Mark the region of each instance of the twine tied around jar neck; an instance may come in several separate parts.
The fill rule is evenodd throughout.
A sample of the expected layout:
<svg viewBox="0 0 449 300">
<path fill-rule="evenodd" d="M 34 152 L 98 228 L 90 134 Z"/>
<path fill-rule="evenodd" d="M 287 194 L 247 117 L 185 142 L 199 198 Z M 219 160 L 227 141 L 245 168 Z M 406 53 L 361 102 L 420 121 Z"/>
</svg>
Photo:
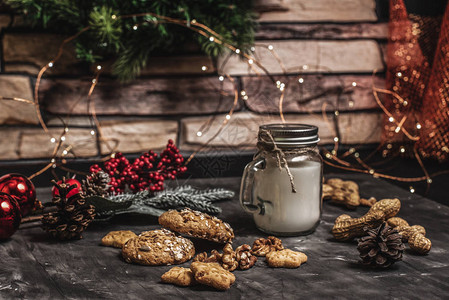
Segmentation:
<svg viewBox="0 0 449 300">
<path fill-rule="evenodd" d="M 269 131 L 264 129 L 260 129 L 258 135 L 258 141 L 257 146 L 259 150 L 271 154 L 275 154 L 276 156 L 277 166 L 281 172 L 283 166 L 285 168 L 289 178 L 291 186 L 292 192 L 297 193 L 294 182 L 294 178 L 290 170 L 284 151 L 279 148 L 276 143 L 272 135 Z"/>
</svg>

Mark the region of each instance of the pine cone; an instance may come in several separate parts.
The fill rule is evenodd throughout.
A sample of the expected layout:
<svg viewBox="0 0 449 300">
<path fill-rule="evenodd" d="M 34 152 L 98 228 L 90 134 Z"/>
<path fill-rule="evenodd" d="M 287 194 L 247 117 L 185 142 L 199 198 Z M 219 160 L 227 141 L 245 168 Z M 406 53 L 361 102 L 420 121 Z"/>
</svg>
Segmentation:
<svg viewBox="0 0 449 300">
<path fill-rule="evenodd" d="M 364 265 L 368 265 L 387 268 L 397 261 L 402 260 L 402 255 L 405 248 L 404 244 L 402 242 L 402 238 L 396 229 L 394 229 L 385 222 L 377 228 L 373 229 L 369 229 L 365 227 L 365 231 L 368 235 L 360 239 L 357 248 L 360 253 L 360 256 Z"/>
<path fill-rule="evenodd" d="M 54 180 L 53 183 L 60 193 L 51 200 L 57 206 L 57 211 L 49 213 L 43 215 L 42 222 L 42 228 L 46 231 L 53 237 L 62 240 L 80 239 L 83 232 L 92 221 L 95 215 L 95 209 L 92 205 L 86 204 L 84 197 L 78 193 L 68 198 L 67 199 L 67 194 L 77 186 L 65 184 L 65 178 L 62 183 L 58 185 Z"/>
<path fill-rule="evenodd" d="M 108 193 L 110 178 L 106 172 L 102 171 L 95 172 L 97 173 L 92 173 L 88 176 L 86 176 L 86 179 L 82 180 L 82 188 L 84 192 L 84 196 L 88 197 L 91 196 L 99 196 L 104 197 L 108 195 Z"/>
</svg>

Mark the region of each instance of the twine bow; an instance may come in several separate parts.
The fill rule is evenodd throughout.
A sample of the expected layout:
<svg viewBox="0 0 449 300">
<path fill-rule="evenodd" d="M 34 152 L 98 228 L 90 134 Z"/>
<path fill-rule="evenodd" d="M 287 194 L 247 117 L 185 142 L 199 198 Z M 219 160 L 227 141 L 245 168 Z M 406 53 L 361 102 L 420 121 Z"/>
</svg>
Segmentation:
<svg viewBox="0 0 449 300">
<path fill-rule="evenodd" d="M 283 166 L 285 168 L 290 180 L 291 188 L 293 193 L 297 192 L 295 187 L 293 174 L 291 174 L 285 154 L 277 145 L 273 137 L 269 131 L 264 129 L 259 130 L 257 147 L 262 151 L 268 152 L 276 155 L 277 166 L 281 172 Z"/>
</svg>

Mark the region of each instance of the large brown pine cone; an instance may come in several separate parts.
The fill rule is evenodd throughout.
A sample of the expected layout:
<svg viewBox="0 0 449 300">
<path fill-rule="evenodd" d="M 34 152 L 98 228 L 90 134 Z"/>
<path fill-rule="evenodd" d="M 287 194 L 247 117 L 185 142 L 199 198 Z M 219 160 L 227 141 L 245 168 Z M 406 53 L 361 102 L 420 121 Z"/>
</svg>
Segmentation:
<svg viewBox="0 0 449 300">
<path fill-rule="evenodd" d="M 64 182 L 58 185 L 54 180 L 53 183 L 60 193 L 51 200 L 57 206 L 57 211 L 49 213 L 43 215 L 42 222 L 42 228 L 49 233 L 49 235 L 60 240 L 65 240 L 78 239 L 82 237 L 82 232 L 85 230 L 95 217 L 95 208 L 91 205 L 87 204 L 83 196 L 78 193 L 68 198 L 67 199 L 67 194 L 77 186 L 75 185 L 69 185 L 64 183 Z"/>
<path fill-rule="evenodd" d="M 360 255 L 363 264 L 378 267 L 383 267 L 385 268 L 390 266 L 397 261 L 402 260 L 402 255 L 405 248 L 404 244 L 402 242 L 402 237 L 395 228 L 394 229 L 385 222 L 378 227 L 379 228 L 371 229 L 365 228 L 365 231 L 368 235 L 360 239 L 357 248 L 360 253 Z"/>
</svg>

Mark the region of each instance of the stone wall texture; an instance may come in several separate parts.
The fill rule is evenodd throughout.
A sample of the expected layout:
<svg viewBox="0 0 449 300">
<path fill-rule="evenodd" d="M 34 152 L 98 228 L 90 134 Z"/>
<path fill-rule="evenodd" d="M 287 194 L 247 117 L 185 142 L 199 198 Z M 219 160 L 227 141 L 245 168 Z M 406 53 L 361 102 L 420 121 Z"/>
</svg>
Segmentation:
<svg viewBox="0 0 449 300">
<path fill-rule="evenodd" d="M 40 111 L 49 130 L 44 132 L 38 121 L 35 105 L 0 99 L 0 163 L 22 160 L 47 160 L 52 157 L 56 142 L 61 142 L 67 158 L 88 158 L 97 159 L 114 151 L 134 153 L 163 148 L 169 138 L 175 140 L 182 151 L 194 151 L 208 144 L 215 153 L 220 150 L 254 151 L 258 126 L 270 122 L 280 122 L 280 90 L 275 86 L 283 82 L 285 91 L 282 108 L 286 121 L 314 124 L 320 128 L 321 145 L 333 144 L 337 125 L 341 142 L 350 145 L 379 142 L 381 113 L 371 91 L 372 84 L 383 88 L 384 51 L 387 35 L 387 25 L 377 20 L 375 0 L 256 0 L 256 8 L 260 23 L 256 36 L 254 57 L 264 66 L 265 70 L 227 53 L 215 60 L 188 49 L 185 55 L 153 57 L 138 79 L 128 83 L 120 83 L 111 77 L 109 63 L 102 64 L 102 74 L 91 97 L 87 97 L 96 68 L 77 61 L 73 45 L 68 44 L 60 60 L 44 75 L 39 91 Z M 32 31 L 23 26 L 20 18 L 0 9 L 0 97 L 17 97 L 34 101 L 34 86 L 39 69 L 50 61 L 57 53 L 64 36 L 51 33 Z M 64 142 L 58 139 L 68 127 Z M 89 115 L 93 112 L 97 115 L 97 121 Z M 373 69 L 378 71 L 376 76 L 372 77 Z"/>
</svg>

